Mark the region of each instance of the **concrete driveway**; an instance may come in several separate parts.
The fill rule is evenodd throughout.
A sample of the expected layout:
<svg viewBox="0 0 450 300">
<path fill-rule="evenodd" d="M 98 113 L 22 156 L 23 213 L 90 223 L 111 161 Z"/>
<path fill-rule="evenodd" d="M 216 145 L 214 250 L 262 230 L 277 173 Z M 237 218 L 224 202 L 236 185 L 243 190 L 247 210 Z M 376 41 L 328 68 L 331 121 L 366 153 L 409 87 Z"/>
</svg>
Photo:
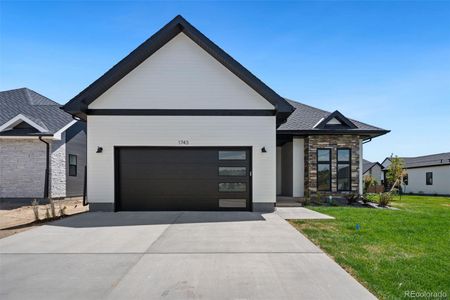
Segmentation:
<svg viewBox="0 0 450 300">
<path fill-rule="evenodd" d="M 121 212 L 117 213 L 88 213 L 68 218 L 0 240 L 0 299 L 7 299 L 173 299 L 375 299 L 370 293 L 317 247 L 276 214 L 262 214 L 247 212 Z"/>
</svg>

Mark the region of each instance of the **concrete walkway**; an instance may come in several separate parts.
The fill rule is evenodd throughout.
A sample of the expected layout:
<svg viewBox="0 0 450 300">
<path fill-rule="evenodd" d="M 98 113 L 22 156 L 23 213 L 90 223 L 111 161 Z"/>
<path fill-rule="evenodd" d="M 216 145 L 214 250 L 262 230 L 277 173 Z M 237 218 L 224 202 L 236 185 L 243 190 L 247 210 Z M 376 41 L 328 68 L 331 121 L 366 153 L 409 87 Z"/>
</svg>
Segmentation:
<svg viewBox="0 0 450 300">
<path fill-rule="evenodd" d="M 277 207 L 276 212 L 280 217 L 286 220 L 303 219 L 334 219 L 334 217 L 329 216 L 309 209 L 302 207 Z"/>
<path fill-rule="evenodd" d="M 0 299 L 7 299 L 245 299 L 376 299 L 371 294 L 317 247 L 276 214 L 260 214 L 248 212 L 146 212 L 138 213 L 122 212 L 118 213 L 89 213 L 71 217 L 0 240 Z"/>
</svg>

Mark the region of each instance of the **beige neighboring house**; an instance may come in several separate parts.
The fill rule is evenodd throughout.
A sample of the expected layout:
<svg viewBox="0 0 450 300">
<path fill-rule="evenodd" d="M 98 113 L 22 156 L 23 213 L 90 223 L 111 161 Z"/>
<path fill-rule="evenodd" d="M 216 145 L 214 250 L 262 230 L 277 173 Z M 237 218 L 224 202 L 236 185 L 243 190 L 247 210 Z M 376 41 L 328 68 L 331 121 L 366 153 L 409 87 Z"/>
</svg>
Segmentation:
<svg viewBox="0 0 450 300">
<path fill-rule="evenodd" d="M 402 188 L 405 193 L 417 194 L 440 195 L 450 195 L 450 152 L 443 153 L 414 157 L 401 157 L 405 164 L 405 168 L 407 173 L 403 181 Z M 386 171 L 391 162 L 390 158 L 386 158 L 382 164 L 384 168 L 384 174 Z"/>
</svg>

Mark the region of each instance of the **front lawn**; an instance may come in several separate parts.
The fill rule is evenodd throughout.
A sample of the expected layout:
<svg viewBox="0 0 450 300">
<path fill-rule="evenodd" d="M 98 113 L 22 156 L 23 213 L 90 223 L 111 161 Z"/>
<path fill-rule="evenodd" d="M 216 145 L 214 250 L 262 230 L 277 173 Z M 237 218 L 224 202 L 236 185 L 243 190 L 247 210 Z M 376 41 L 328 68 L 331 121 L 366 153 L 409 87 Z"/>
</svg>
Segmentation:
<svg viewBox="0 0 450 300">
<path fill-rule="evenodd" d="M 293 225 L 331 256 L 343 267 L 378 297 L 384 299 L 392 299 L 407 298 L 406 291 L 423 292 L 443 292 L 450 297 L 450 198 L 446 197 L 412 196 L 403 196 L 400 202 L 397 198 L 391 205 L 401 210 L 393 210 L 345 207 L 308 207 L 319 212 L 333 216 L 336 220 L 296 220 L 290 221 Z M 355 229 L 359 223 L 360 229 Z"/>
</svg>

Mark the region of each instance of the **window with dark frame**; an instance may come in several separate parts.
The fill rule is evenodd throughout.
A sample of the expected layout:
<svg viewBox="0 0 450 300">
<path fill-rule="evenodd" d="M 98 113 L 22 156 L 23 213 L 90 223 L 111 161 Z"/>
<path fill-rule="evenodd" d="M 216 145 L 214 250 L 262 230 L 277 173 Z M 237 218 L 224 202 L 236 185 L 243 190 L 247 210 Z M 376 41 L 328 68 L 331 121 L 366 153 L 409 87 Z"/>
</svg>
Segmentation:
<svg viewBox="0 0 450 300">
<path fill-rule="evenodd" d="M 347 148 L 338 148 L 337 151 L 337 191 L 351 191 L 351 149 Z"/>
<path fill-rule="evenodd" d="M 433 185 L 433 172 L 426 172 L 426 185 Z"/>
<path fill-rule="evenodd" d="M 317 149 L 317 191 L 331 191 L 331 149 Z"/>
<path fill-rule="evenodd" d="M 77 176 L 77 156 L 72 154 L 69 154 L 69 176 Z"/>
<path fill-rule="evenodd" d="M 405 174 L 403 177 L 403 183 L 404 185 L 408 185 L 408 174 Z"/>
</svg>

